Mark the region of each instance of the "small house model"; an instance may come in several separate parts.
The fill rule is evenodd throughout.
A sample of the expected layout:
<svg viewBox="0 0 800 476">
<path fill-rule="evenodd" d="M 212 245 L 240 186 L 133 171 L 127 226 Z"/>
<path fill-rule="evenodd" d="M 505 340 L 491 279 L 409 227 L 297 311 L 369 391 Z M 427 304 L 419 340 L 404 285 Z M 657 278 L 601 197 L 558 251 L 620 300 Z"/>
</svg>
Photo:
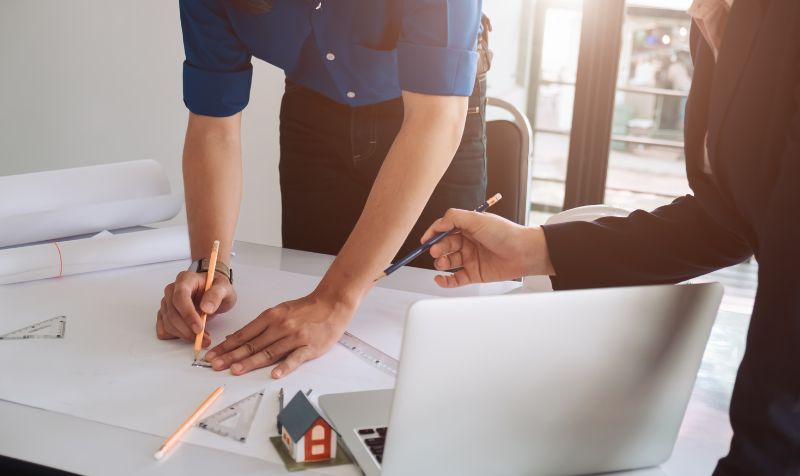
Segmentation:
<svg viewBox="0 0 800 476">
<path fill-rule="evenodd" d="M 289 403 L 278 415 L 278 424 L 281 434 L 281 438 L 289 453 L 296 462 L 313 462 L 331 459 L 336 457 L 336 433 L 325 419 L 321 416 L 302 392 L 298 391 Z"/>
</svg>

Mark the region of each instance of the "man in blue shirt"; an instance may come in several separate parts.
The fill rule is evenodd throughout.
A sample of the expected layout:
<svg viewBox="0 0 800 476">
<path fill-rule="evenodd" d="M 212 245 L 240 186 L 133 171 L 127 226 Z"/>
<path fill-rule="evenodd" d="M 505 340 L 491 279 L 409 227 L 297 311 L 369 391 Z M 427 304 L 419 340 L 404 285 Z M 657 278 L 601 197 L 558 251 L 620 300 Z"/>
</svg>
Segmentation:
<svg viewBox="0 0 800 476">
<path fill-rule="evenodd" d="M 205 294 L 202 261 L 166 287 L 157 319 L 157 337 L 193 340 L 201 324 L 194 298 L 199 300 L 199 310 L 212 316 L 229 310 L 237 300 L 227 269 L 241 197 L 240 119 L 242 109 L 248 104 L 254 56 L 284 69 L 287 80 L 280 113 L 282 221 L 283 246 L 339 255 L 314 291 L 307 296 L 267 310 L 206 355 L 216 370 L 229 368 L 237 375 L 282 361 L 271 373 L 275 379 L 287 374 L 303 362 L 320 356 L 338 340 L 373 280 L 400 250 L 401 255 L 413 247 L 427 224 L 450 207 L 472 208 L 485 199 L 485 81 L 478 73 L 481 0 L 182 0 L 180 4 L 186 60 L 184 64 L 184 100 L 190 112 L 183 158 L 187 211 L 193 260 L 204 259 L 213 239 L 220 239 L 221 270 Z M 202 345 L 211 344 L 207 334 Z"/>
</svg>

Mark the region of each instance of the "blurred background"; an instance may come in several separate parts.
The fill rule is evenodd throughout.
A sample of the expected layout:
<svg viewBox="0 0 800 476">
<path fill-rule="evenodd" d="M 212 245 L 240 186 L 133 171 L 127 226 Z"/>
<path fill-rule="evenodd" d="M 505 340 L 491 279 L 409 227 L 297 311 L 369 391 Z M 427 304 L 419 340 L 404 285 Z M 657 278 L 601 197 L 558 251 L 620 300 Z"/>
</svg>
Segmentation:
<svg viewBox="0 0 800 476">
<path fill-rule="evenodd" d="M 602 203 L 630 209 L 653 209 L 689 192 L 684 167 L 683 142 L 683 113 L 693 70 L 689 50 L 690 18 L 686 12 L 692 0 L 637 0 L 600 2 L 595 0 L 486 0 L 484 9 L 493 22 L 492 48 L 495 52 L 495 62 L 489 78 L 490 95 L 509 100 L 526 113 L 534 129 L 531 190 L 533 223 L 543 223 L 547 217 L 564 209 L 571 141 L 578 140 L 572 129 L 573 115 L 590 113 L 575 102 L 582 29 L 585 13 L 596 15 L 598 3 L 606 14 L 600 27 L 591 32 L 605 38 L 606 42 L 591 40 L 601 51 L 588 51 L 599 59 L 598 67 L 615 72 L 615 87 L 605 92 L 613 103 L 612 118 L 597 118 L 598 122 L 610 120 L 610 144 L 607 151 L 596 151 L 595 161 L 606 162 L 606 176 L 586 177 L 604 190 L 603 196 L 587 202 Z M 619 51 L 602 51 L 603 46 L 616 46 Z"/>
</svg>

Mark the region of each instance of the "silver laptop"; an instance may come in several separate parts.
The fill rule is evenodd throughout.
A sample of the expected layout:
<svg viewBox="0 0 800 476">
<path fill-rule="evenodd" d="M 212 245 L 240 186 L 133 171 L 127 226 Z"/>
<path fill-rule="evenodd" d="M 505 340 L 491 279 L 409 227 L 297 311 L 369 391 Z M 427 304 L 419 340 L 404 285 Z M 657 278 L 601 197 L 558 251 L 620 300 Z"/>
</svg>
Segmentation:
<svg viewBox="0 0 800 476">
<path fill-rule="evenodd" d="M 408 314 L 395 389 L 320 396 L 319 403 L 366 475 L 402 476 L 413 475 L 569 475 L 605 472 L 659 465 L 671 454 L 724 289 L 717 283 L 567 291 L 550 293 L 425 300 L 412 305 Z"/>
</svg>

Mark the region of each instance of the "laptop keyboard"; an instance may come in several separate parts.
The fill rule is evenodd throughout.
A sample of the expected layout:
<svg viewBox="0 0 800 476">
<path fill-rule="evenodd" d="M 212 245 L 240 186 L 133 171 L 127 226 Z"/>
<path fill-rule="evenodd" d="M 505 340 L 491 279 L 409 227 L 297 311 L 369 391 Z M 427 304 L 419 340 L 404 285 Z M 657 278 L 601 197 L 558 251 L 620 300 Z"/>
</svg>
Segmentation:
<svg viewBox="0 0 800 476">
<path fill-rule="evenodd" d="M 376 428 L 364 428 L 356 430 L 357 433 L 363 443 L 379 465 L 382 463 L 382 460 L 386 437 L 387 431 L 387 427 L 378 427 Z"/>
</svg>

